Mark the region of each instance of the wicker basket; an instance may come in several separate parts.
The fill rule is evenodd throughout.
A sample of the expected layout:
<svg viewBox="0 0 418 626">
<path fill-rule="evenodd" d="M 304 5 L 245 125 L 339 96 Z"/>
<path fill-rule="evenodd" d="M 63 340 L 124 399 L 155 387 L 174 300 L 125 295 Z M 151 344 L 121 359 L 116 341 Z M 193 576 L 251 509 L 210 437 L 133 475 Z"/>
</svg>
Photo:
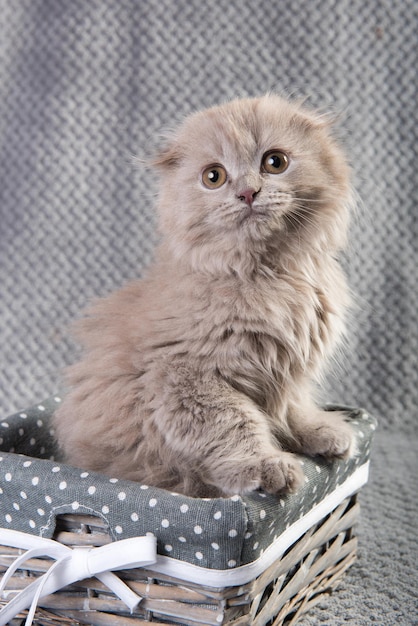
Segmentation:
<svg viewBox="0 0 418 626">
<path fill-rule="evenodd" d="M 353 528 L 359 513 L 359 506 L 355 494 L 367 479 L 369 448 L 375 421 L 364 412 L 351 410 L 351 419 L 355 422 L 362 450 L 361 456 L 348 467 L 344 467 L 344 476 L 340 479 L 344 462 L 337 461 L 333 463 L 305 460 L 307 477 L 306 492 L 325 490 L 307 510 L 302 509 L 303 495 L 278 500 L 264 494 L 255 494 L 237 501 L 209 501 L 188 501 L 191 511 L 194 504 L 201 515 L 211 515 L 224 503 L 222 515 L 226 520 L 230 506 L 232 518 L 243 511 L 247 517 L 245 528 L 236 523 L 232 543 L 236 542 L 242 559 L 229 562 L 228 570 L 217 569 L 208 562 L 199 568 L 188 555 L 173 558 L 164 550 L 164 541 L 154 529 L 159 553 L 154 564 L 143 567 L 118 568 L 117 575 L 141 600 L 132 612 L 107 586 L 96 577 L 84 578 L 39 599 L 34 621 L 38 624 L 81 624 L 118 626 L 134 624 L 229 624 L 268 625 L 295 624 L 303 613 L 336 587 L 342 575 L 355 559 L 357 543 Z M 77 507 L 77 512 L 56 513 L 52 524 L 29 530 L 39 537 L 47 529 L 51 531 L 49 537 L 61 546 L 93 548 L 115 543 L 113 527 L 103 515 L 92 515 Z M 57 470 L 56 463 L 17 455 L 15 451 L 1 455 L 0 488 L 0 510 L 2 514 L 12 506 L 19 508 L 15 496 L 6 497 L 13 478 L 20 479 L 16 466 L 23 463 L 26 468 L 41 463 L 43 472 Z M 4 606 L 30 584 L 44 576 L 54 562 L 48 557 L 37 555 L 23 563 L 8 580 L 2 602 Z M 0 573 L 5 571 L 24 551 L 4 541 L 0 548 Z M 253 548 L 261 541 L 264 547 L 252 561 L 244 547 L 250 535 Z M 118 485 L 118 494 L 129 495 L 128 486 L 137 495 L 141 487 L 127 481 Z M 285 510 L 288 521 L 285 530 L 272 534 L 277 520 L 281 523 Z M 6 623 L 20 625 L 27 612 L 23 611 Z M 179 502 L 177 494 L 166 494 L 169 507 Z M 201 543 L 214 540 L 208 529 L 207 536 L 200 535 Z M 27 540 L 25 545 L 30 545 L 32 535 L 20 532 Z M 9 528 L 13 528 L 12 515 L 6 513 Z M 4 462 L 11 470 L 4 473 Z M 55 511 L 66 510 L 60 504 Z M 21 489 L 27 502 L 30 497 Z M 19 485 L 14 485 L 15 492 L 19 491 Z M 68 469 L 62 465 L 61 474 Z M 7 428 L 14 423 L 14 415 Z"/>
<path fill-rule="evenodd" d="M 39 612 L 38 623 L 60 623 L 53 614 L 66 618 L 71 623 L 91 624 L 95 626 L 168 623 L 185 624 L 235 624 L 273 625 L 295 624 L 300 616 L 336 587 L 342 575 L 355 559 L 358 539 L 353 535 L 353 525 L 357 519 L 360 507 L 353 496 L 343 501 L 335 510 L 310 529 L 286 551 L 282 557 L 255 579 L 244 585 L 219 588 L 199 585 L 144 569 L 137 569 L 119 573 L 121 578 L 137 593 L 144 598 L 133 614 L 95 578 L 89 579 L 40 600 L 39 605 L 50 613 Z M 110 540 L 105 530 L 96 519 L 83 516 L 63 515 L 58 521 L 55 539 L 66 545 L 98 546 Z M 33 559 L 24 570 L 20 570 L 10 581 L 9 589 L 21 590 L 31 579 L 45 572 L 51 564 L 40 559 Z M 3 570 L 18 554 L 19 550 L 2 548 L 0 560 Z"/>
</svg>

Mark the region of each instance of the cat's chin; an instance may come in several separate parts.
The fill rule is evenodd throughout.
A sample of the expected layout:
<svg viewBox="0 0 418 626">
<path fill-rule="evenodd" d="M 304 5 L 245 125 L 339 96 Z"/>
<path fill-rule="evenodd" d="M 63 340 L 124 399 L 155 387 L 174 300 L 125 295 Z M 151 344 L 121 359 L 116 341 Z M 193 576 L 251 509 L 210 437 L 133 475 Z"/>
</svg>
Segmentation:
<svg viewBox="0 0 418 626">
<path fill-rule="evenodd" d="M 243 223 L 246 221 L 266 221 L 268 218 L 268 212 L 262 207 L 247 206 L 244 210 L 243 208 L 240 215 L 240 222 Z"/>
<path fill-rule="evenodd" d="M 245 233 L 252 239 L 262 241 L 268 241 L 274 232 L 275 233 L 281 230 L 281 226 L 280 221 L 277 216 L 273 216 L 271 212 L 261 207 L 250 207 L 243 209 L 237 221 L 237 227 L 240 234 Z"/>
</svg>

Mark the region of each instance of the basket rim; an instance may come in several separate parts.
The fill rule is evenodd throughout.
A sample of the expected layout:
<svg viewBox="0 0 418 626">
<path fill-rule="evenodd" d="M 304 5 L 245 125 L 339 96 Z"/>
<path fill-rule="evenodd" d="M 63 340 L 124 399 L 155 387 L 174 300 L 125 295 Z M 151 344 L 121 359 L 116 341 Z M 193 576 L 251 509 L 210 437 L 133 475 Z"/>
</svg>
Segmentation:
<svg viewBox="0 0 418 626">
<path fill-rule="evenodd" d="M 346 480 L 301 518 L 295 522 L 274 541 L 270 545 L 258 559 L 249 563 L 234 568 L 219 570 L 206 568 L 163 555 L 157 555 L 157 562 L 148 569 L 159 573 L 178 578 L 186 581 L 213 587 L 222 587 L 244 585 L 260 575 L 278 559 L 282 556 L 284 552 L 312 526 L 318 523 L 322 518 L 331 513 L 347 498 L 359 491 L 368 481 L 370 461 L 367 461 L 355 470 Z"/>
</svg>

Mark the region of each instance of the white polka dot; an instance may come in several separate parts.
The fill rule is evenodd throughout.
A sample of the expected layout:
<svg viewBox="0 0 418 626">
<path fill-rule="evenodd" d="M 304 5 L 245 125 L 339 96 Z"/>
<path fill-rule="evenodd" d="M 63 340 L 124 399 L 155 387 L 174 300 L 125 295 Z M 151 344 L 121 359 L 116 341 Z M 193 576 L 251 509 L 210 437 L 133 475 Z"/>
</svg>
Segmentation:
<svg viewBox="0 0 418 626">
<path fill-rule="evenodd" d="M 149 500 L 149 506 L 151 507 L 155 507 L 157 503 L 157 499 L 153 498 Z"/>
<path fill-rule="evenodd" d="M 1 425 L 3 428 L 9 428 L 9 424 L 6 422 L 2 422 Z"/>
<path fill-rule="evenodd" d="M 195 555 L 198 560 L 202 560 L 203 558 L 203 554 L 200 552 L 196 552 Z"/>
<path fill-rule="evenodd" d="M 170 524 L 168 519 L 164 519 L 161 521 L 161 525 L 165 528 L 168 528 Z"/>
<path fill-rule="evenodd" d="M 32 462 L 30 461 L 26 461 L 23 463 L 23 467 L 27 468 L 31 466 Z"/>
<path fill-rule="evenodd" d="M 49 504 L 53 503 L 52 502 L 52 498 L 48 495 L 45 496 L 45 501 Z"/>
<path fill-rule="evenodd" d="M 259 542 L 255 542 L 255 544 L 253 546 L 253 550 L 256 550 L 259 546 Z"/>
<path fill-rule="evenodd" d="M 265 519 L 266 515 L 266 511 L 262 509 L 259 514 L 260 519 Z"/>
<path fill-rule="evenodd" d="M 33 477 L 31 482 L 33 486 L 37 486 L 39 483 L 39 477 Z"/>
<path fill-rule="evenodd" d="M 36 440 L 35 438 L 31 438 L 29 442 L 31 446 L 34 446 L 36 444 Z"/>
<path fill-rule="evenodd" d="M 317 465 L 316 464 L 315 468 L 317 472 L 318 473 L 322 472 L 321 471 L 321 468 Z"/>
<path fill-rule="evenodd" d="M 89 496 L 90 495 L 94 495 L 96 491 L 96 487 L 94 486 L 90 486 L 88 489 Z"/>
<path fill-rule="evenodd" d="M 76 501 L 74 501 L 71 506 L 72 506 L 73 511 L 74 510 L 78 510 L 80 506 L 80 504 Z"/>
<path fill-rule="evenodd" d="M 66 481 L 62 481 L 61 483 L 60 481 L 59 488 L 61 490 L 65 490 L 67 488 L 67 484 Z"/>
<path fill-rule="evenodd" d="M 106 505 L 105 504 L 102 508 L 102 513 L 106 515 L 107 514 L 109 513 L 109 507 Z"/>
<path fill-rule="evenodd" d="M 59 396 L 55 396 L 54 399 L 54 400 L 56 403 L 60 403 L 62 401 L 60 397 Z"/>
<path fill-rule="evenodd" d="M 194 528 L 195 535 L 196 534 L 202 534 L 203 531 L 201 526 L 200 525 L 196 525 Z"/>
<path fill-rule="evenodd" d="M 0 486 L 0 494 L 3 494 L 3 490 Z"/>
<path fill-rule="evenodd" d="M 23 428 L 19 428 L 18 432 L 20 436 L 23 436 L 24 434 L 24 430 Z"/>
<path fill-rule="evenodd" d="M 118 498 L 120 501 L 124 501 L 126 498 L 126 494 L 125 492 L 122 492 L 118 493 Z"/>
<path fill-rule="evenodd" d="M 213 516 L 215 520 L 217 520 L 221 519 L 222 515 L 222 512 L 220 511 L 216 511 L 218 512 L 215 512 L 214 516 Z"/>
<path fill-rule="evenodd" d="M 110 478 L 109 481 L 110 483 L 115 484 L 119 481 L 118 480 L 117 478 Z"/>
<path fill-rule="evenodd" d="M 115 532 L 118 534 L 122 534 L 123 530 L 124 529 L 120 526 L 118 524 L 115 528 Z"/>
<path fill-rule="evenodd" d="M 233 501 L 238 501 L 240 500 L 240 496 L 239 495 L 235 495 L 230 498 L 232 502 Z"/>
<path fill-rule="evenodd" d="M 130 517 L 131 517 L 131 520 L 135 522 L 139 520 L 139 517 L 137 513 L 135 512 L 133 513 L 132 513 Z"/>
<path fill-rule="evenodd" d="M 38 507 L 37 512 L 39 516 L 43 516 L 45 515 L 45 511 L 43 509 L 39 508 Z"/>
<path fill-rule="evenodd" d="M 32 529 L 36 528 L 36 524 L 33 520 L 29 520 L 29 525 Z"/>
<path fill-rule="evenodd" d="M 181 537 L 178 537 L 179 541 L 183 543 L 186 543 L 186 538 L 183 537 L 183 536 L 179 536 Z"/>
<path fill-rule="evenodd" d="M 38 427 L 41 428 L 43 425 L 43 421 L 39 419 L 38 418 L 37 422 L 36 422 Z"/>
<path fill-rule="evenodd" d="M 12 518 L 10 514 L 6 514 L 5 517 L 6 521 L 9 523 L 13 522 L 12 521 Z"/>
<path fill-rule="evenodd" d="M 150 532 L 146 532 L 146 536 L 151 537 L 155 537 L 154 533 Z"/>
<path fill-rule="evenodd" d="M 304 481 L 305 483 L 309 483 L 309 479 L 305 474 L 304 479 Z"/>
<path fill-rule="evenodd" d="M 23 412 L 18 415 L 23 419 L 26 419 L 27 418 L 27 414 Z"/>
<path fill-rule="evenodd" d="M 173 549 L 173 547 L 171 545 L 167 544 L 166 546 L 165 544 L 165 549 L 167 552 L 171 552 Z"/>
<path fill-rule="evenodd" d="M 41 404 L 37 406 L 38 410 L 43 411 L 45 411 L 45 406 Z"/>
<path fill-rule="evenodd" d="M 229 530 L 228 534 L 230 538 L 233 538 L 237 536 L 237 534 L 238 534 L 236 529 L 232 529 L 230 530 Z"/>
<path fill-rule="evenodd" d="M 89 473 L 87 472 L 83 472 L 80 474 L 80 478 L 84 478 L 83 479 L 88 477 L 89 475 Z"/>
<path fill-rule="evenodd" d="M 12 480 L 12 474 L 10 473 L 6 473 L 5 475 L 5 479 L 8 483 L 9 482 Z"/>
<path fill-rule="evenodd" d="M 13 505 L 14 509 L 18 511 L 20 510 L 20 506 L 19 504 L 15 502 L 14 504 L 13 502 Z"/>
<path fill-rule="evenodd" d="M 265 498 L 268 496 L 263 492 L 260 492 L 258 495 L 260 496 L 258 497 Z"/>
<path fill-rule="evenodd" d="M 236 561 L 232 559 L 228 561 L 228 567 L 235 567 L 236 565 Z"/>
<path fill-rule="evenodd" d="M 187 513 L 188 509 L 189 511 L 189 506 L 186 504 L 182 504 L 180 507 L 180 511 L 183 513 Z"/>
<path fill-rule="evenodd" d="M 148 485 L 140 485 L 140 489 L 142 490 L 146 490 L 150 488 L 149 487 Z"/>
<path fill-rule="evenodd" d="M 214 550 L 219 550 L 219 544 L 218 544 L 215 542 L 214 541 L 211 545 Z"/>
<path fill-rule="evenodd" d="M 54 473 L 58 473 L 59 472 L 61 468 L 59 466 L 55 466 L 52 468 L 52 472 Z"/>
<path fill-rule="evenodd" d="M 247 540 L 252 537 L 252 533 L 250 532 L 246 532 L 244 538 Z"/>
<path fill-rule="evenodd" d="M 283 509 L 285 505 L 285 503 L 283 499 L 282 499 L 280 499 L 280 504 Z"/>
</svg>

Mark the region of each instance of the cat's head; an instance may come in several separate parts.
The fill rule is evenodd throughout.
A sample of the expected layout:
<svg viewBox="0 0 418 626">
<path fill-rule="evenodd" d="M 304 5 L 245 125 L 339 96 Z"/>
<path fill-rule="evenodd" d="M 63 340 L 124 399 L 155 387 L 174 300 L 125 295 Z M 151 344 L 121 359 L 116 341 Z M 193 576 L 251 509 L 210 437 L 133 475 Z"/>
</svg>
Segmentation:
<svg viewBox="0 0 418 626">
<path fill-rule="evenodd" d="M 154 162 L 162 172 L 159 206 L 161 231 L 172 250 L 180 256 L 191 255 L 199 264 L 209 254 L 224 259 L 242 254 L 276 250 L 309 247 L 325 250 L 337 250 L 345 240 L 348 208 L 350 203 L 349 170 L 343 155 L 331 135 L 329 122 L 326 117 L 311 112 L 299 104 L 289 102 L 275 95 L 267 95 L 260 98 L 240 99 L 191 115 L 173 134 Z"/>
</svg>

